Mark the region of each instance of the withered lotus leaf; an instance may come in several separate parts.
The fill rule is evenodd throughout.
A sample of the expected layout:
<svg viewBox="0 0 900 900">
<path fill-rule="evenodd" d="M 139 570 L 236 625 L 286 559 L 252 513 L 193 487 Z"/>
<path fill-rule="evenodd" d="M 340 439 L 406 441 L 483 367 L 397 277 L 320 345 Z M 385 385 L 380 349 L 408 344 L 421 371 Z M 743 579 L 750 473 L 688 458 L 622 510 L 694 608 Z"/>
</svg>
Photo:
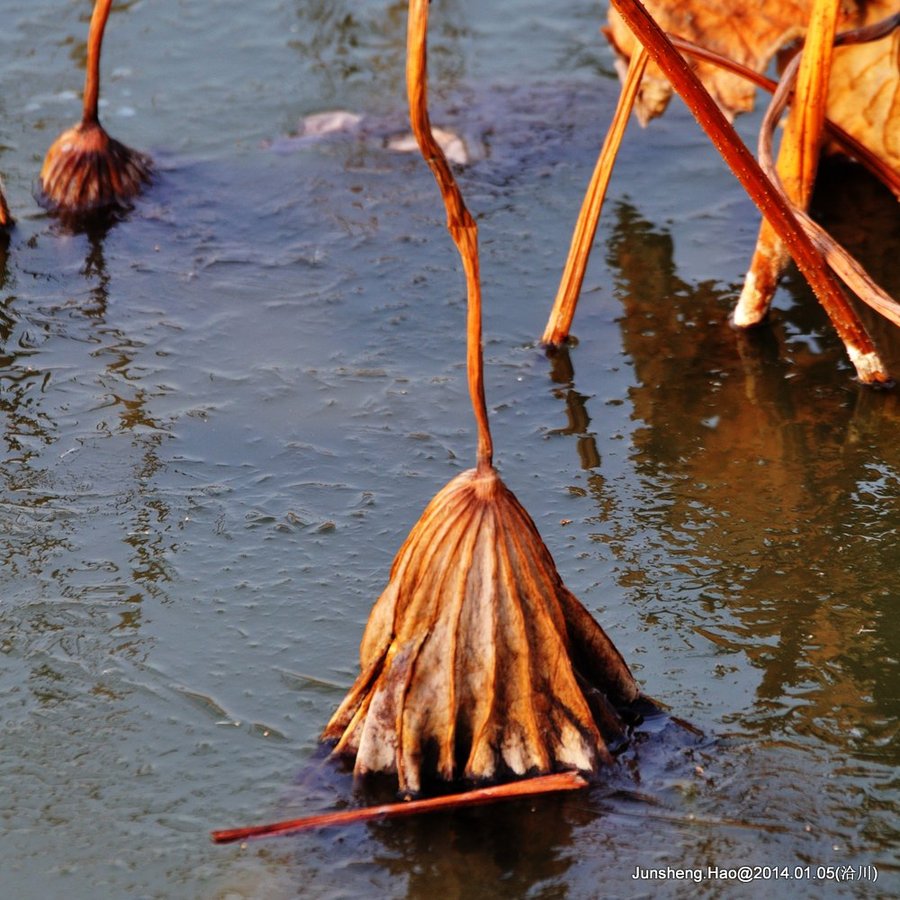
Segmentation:
<svg viewBox="0 0 900 900">
<path fill-rule="evenodd" d="M 596 621 L 564 585 L 531 518 L 491 466 L 481 466 L 458 475 L 433 498 L 394 560 L 388 585 L 374 606 L 360 646 L 360 675 L 321 736 L 335 742 L 334 755 L 355 757 L 355 773 L 396 773 L 401 792 L 416 793 L 429 780 L 482 782 L 565 769 L 592 771 L 611 760 L 609 745 L 624 737 L 625 725 L 619 713 L 640 698 L 638 687 L 622 657 Z"/>
<path fill-rule="evenodd" d="M 98 122 L 80 123 L 61 134 L 48 150 L 40 175 L 40 186 L 45 203 L 50 209 L 73 213 L 87 213 L 123 204 L 136 196 L 151 179 L 152 165 L 149 157 L 128 147 L 109 136 Z"/>
<path fill-rule="evenodd" d="M 110 13 L 112 0 L 95 0 L 87 39 L 87 62 L 81 122 L 65 131 L 53 142 L 46 155 L 40 175 L 40 201 L 52 211 L 64 216 L 79 216 L 126 205 L 151 181 L 152 165 L 149 157 L 130 148 L 109 136 L 99 122 L 98 113 L 100 81 L 100 59 L 104 30 Z"/>
</svg>

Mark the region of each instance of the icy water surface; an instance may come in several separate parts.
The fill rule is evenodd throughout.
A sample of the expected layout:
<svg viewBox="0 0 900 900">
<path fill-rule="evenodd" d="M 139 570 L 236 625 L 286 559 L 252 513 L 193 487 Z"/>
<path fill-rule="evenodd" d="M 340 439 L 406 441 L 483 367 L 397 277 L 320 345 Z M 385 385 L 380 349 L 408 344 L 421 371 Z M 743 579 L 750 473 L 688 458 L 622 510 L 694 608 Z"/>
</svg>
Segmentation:
<svg viewBox="0 0 900 900">
<path fill-rule="evenodd" d="M 403 123 L 404 3 L 338 2 L 116 4 L 104 48 L 103 121 L 116 137 L 155 155 L 160 177 L 129 217 L 104 233 L 68 234 L 31 199 L 32 183 L 52 137 L 77 118 L 90 2 L 3 2 L 0 35 L 0 172 L 19 225 L 0 250 L 0 722 L 0 895 L 19 898 L 453 897 L 890 896 L 898 891 L 900 655 L 898 612 L 899 395 L 860 388 L 829 326 L 798 278 L 788 278 L 768 328 L 740 336 L 726 322 L 755 239 L 757 216 L 682 109 L 626 137 L 575 325 L 577 345 L 551 361 L 537 348 L 582 192 L 618 91 L 596 3 L 432 3 L 436 120 L 479 144 L 482 158 L 459 176 L 482 236 L 488 398 L 501 474 L 535 519 L 567 583 L 603 623 L 648 692 L 701 733 L 671 727 L 644 733 L 615 770 L 584 794 L 236 846 L 213 847 L 209 829 L 289 817 L 361 801 L 346 775 L 317 757 L 317 735 L 355 675 L 358 639 L 396 551 L 431 495 L 473 460 L 474 438 L 464 379 L 464 284 L 430 174 L 417 156 L 389 153 L 382 138 Z M 900 293 L 897 204 L 865 179 L 838 167 L 818 209 L 894 295 Z M 635 869 L 743 866 L 811 867 L 799 882 L 639 881 Z M 346 108 L 382 124 L 366 135 L 294 141 L 304 115 Z M 816 881 L 817 866 L 878 867 L 877 883 Z M 888 327 L 872 324 L 887 358 L 900 373 L 900 341 Z"/>
</svg>

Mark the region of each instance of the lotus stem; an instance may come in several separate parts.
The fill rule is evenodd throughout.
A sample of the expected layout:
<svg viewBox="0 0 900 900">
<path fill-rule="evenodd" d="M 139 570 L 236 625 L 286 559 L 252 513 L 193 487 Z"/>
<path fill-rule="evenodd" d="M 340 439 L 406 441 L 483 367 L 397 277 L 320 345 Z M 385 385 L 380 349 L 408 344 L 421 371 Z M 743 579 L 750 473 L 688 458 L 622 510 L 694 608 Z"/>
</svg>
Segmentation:
<svg viewBox="0 0 900 900">
<path fill-rule="evenodd" d="M 887 294 L 871 277 L 854 257 L 806 214 L 805 210 L 792 202 L 780 178 L 777 166 L 773 159 L 772 142 L 775 127 L 788 102 L 794 82 L 797 77 L 800 59 L 796 57 L 788 65 L 766 111 L 760 129 L 758 153 L 761 166 L 776 187 L 789 202 L 797 219 L 833 271 L 860 299 L 894 324 L 900 326 L 900 305 Z"/>
<path fill-rule="evenodd" d="M 98 111 L 100 80 L 100 59 L 104 32 L 111 9 L 112 0 L 96 0 L 91 17 L 87 42 L 87 59 L 85 85 L 83 97 L 83 105 L 82 126 L 99 123 Z"/>
<path fill-rule="evenodd" d="M 323 827 L 355 824 L 368 821 L 402 817 L 432 812 L 453 810 L 501 801 L 537 796 L 546 793 L 579 790 L 588 786 L 588 782 L 575 772 L 564 772 L 529 778 L 504 784 L 436 797 L 320 814 L 263 825 L 214 831 L 210 834 L 214 843 L 227 843 L 268 836 L 301 832 Z"/>
<path fill-rule="evenodd" d="M 861 382 L 869 384 L 887 384 L 891 380 L 874 344 L 825 261 L 794 216 L 789 205 L 765 174 L 692 70 L 639 0 L 612 0 L 613 4 L 641 43 L 646 47 L 651 58 L 665 74 L 747 192 L 779 234 L 831 319 L 845 346 Z"/>
<path fill-rule="evenodd" d="M 819 158 L 824 121 L 834 40 L 841 0 L 814 0 L 803 49 L 799 57 L 799 73 L 796 79 L 795 95 L 780 148 L 777 166 L 787 198 L 795 208 L 806 209 L 811 196 Z M 751 327 L 759 324 L 767 314 L 780 278 L 788 259 L 784 244 L 765 217 L 761 223 L 756 246 L 732 320 L 737 327 Z"/>
<path fill-rule="evenodd" d="M 631 59 L 613 118 L 603 144 L 576 223 L 558 291 L 541 342 L 550 347 L 559 347 L 568 337 L 582 285 L 604 200 L 623 135 L 626 129 L 647 63 L 647 51 L 641 46 Z"/>
<path fill-rule="evenodd" d="M 445 155 L 432 134 L 427 102 L 427 48 L 428 0 L 410 0 L 408 18 L 406 76 L 411 126 L 422 155 L 434 174 L 446 209 L 448 229 L 461 257 L 467 283 L 467 373 L 469 392 L 478 429 L 477 468 L 484 472 L 492 466 L 493 449 L 484 390 L 482 336 L 482 311 L 476 223 L 466 207 Z"/>
</svg>

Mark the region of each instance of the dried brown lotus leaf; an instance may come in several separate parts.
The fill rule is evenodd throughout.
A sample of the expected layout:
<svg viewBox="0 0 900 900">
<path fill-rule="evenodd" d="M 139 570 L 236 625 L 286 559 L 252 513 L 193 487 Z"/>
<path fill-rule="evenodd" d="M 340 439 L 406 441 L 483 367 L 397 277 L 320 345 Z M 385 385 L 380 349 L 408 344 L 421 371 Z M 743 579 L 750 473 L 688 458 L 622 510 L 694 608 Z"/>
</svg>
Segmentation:
<svg viewBox="0 0 900 900">
<path fill-rule="evenodd" d="M 828 117 L 841 126 L 880 158 L 896 169 L 900 169 L 900 31 L 896 31 L 879 41 L 836 48 L 833 59 L 827 110 Z M 896 4 L 880 3 L 882 16 L 868 12 L 867 21 L 877 21 L 891 12 L 887 7 Z"/>
<path fill-rule="evenodd" d="M 152 164 L 149 157 L 126 146 L 108 135 L 98 122 L 78 124 L 61 134 L 48 150 L 40 175 L 40 188 L 43 202 L 52 210 L 67 214 L 80 215 L 127 204 L 152 180 Z"/>
<path fill-rule="evenodd" d="M 645 0 L 644 5 L 665 31 L 706 47 L 758 71 L 763 71 L 780 48 L 803 35 L 813 0 L 767 0 L 690 0 L 686 2 L 667 0 Z M 752 109 L 755 88 L 744 79 L 709 63 L 691 61 L 699 77 L 722 109 L 731 116 Z M 636 107 L 643 124 L 664 112 L 672 91 L 668 81 L 656 66 L 650 63 Z M 608 35 L 618 52 L 630 58 L 636 40 L 616 10 L 610 8 Z M 858 24 L 855 18 L 848 16 L 842 20 L 842 27 Z"/>
<path fill-rule="evenodd" d="M 629 670 L 606 634 L 563 584 L 550 555 L 526 511 L 492 469 L 467 471 L 450 482 L 430 503 L 395 558 L 389 583 L 374 607 L 361 644 L 361 674 L 325 730 L 323 739 L 336 741 L 334 753 L 355 758 L 355 772 L 396 772 L 401 791 L 415 793 L 428 779 L 487 781 L 570 768 L 591 771 L 612 760 L 606 742 L 618 739 L 625 729 L 615 710 L 632 704 L 641 695 Z"/>
</svg>

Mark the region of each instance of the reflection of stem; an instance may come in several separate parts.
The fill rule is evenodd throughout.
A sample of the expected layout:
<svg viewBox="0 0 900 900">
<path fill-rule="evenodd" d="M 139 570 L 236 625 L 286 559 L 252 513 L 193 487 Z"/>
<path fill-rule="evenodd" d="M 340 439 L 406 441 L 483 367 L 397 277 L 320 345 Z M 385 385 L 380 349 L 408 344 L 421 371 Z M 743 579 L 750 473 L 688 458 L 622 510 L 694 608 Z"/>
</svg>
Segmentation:
<svg viewBox="0 0 900 900">
<path fill-rule="evenodd" d="M 627 74 L 612 121 L 602 147 L 576 223 L 563 273 L 553 308 L 542 338 L 542 343 L 555 347 L 559 347 L 569 334 L 602 207 L 615 161 L 640 85 L 647 61 L 647 52 L 641 45 L 630 61 Z"/>
<path fill-rule="evenodd" d="M 567 428 L 551 430 L 551 434 L 577 435 L 577 448 L 582 468 L 586 470 L 594 469 L 600 466 L 601 460 L 594 435 L 588 432 L 591 419 L 586 406 L 586 397 L 574 389 L 574 370 L 567 345 L 563 345 L 549 354 L 551 363 L 551 379 L 556 383 L 565 387 L 553 393 L 565 401 L 569 422 Z"/>
<path fill-rule="evenodd" d="M 448 229 L 458 249 L 466 275 L 468 303 L 467 308 L 467 371 L 470 395 L 478 430 L 477 463 L 480 471 L 491 467 L 493 450 L 484 392 L 482 343 L 481 300 L 476 223 L 465 206 L 460 192 L 443 152 L 433 137 L 427 107 L 427 52 L 428 0 L 410 0 L 407 41 L 407 85 L 411 126 L 423 156 L 434 174 L 446 208 Z"/>
<path fill-rule="evenodd" d="M 104 32 L 111 8 L 112 0 L 96 0 L 91 18 L 87 43 L 87 60 L 85 86 L 84 91 L 82 125 L 87 126 L 98 123 L 98 110 L 100 75 L 100 57 Z"/>
<path fill-rule="evenodd" d="M 90 290 L 91 295 L 95 302 L 95 308 L 91 310 L 86 310 L 87 314 L 102 320 L 105 316 L 108 302 L 110 278 L 106 267 L 103 243 L 108 232 L 108 227 L 90 228 L 86 233 L 89 245 L 89 251 L 85 259 L 85 263 L 82 273 L 87 279 L 96 278 L 97 282 Z"/>
<path fill-rule="evenodd" d="M 795 261 L 822 304 L 842 340 L 862 382 L 876 385 L 889 382 L 890 378 L 867 331 L 822 257 L 797 221 L 785 199 L 772 184 L 689 65 L 673 46 L 657 23 L 638 0 L 612 0 L 614 6 L 680 95 L 746 191 L 783 239 Z"/>
</svg>

